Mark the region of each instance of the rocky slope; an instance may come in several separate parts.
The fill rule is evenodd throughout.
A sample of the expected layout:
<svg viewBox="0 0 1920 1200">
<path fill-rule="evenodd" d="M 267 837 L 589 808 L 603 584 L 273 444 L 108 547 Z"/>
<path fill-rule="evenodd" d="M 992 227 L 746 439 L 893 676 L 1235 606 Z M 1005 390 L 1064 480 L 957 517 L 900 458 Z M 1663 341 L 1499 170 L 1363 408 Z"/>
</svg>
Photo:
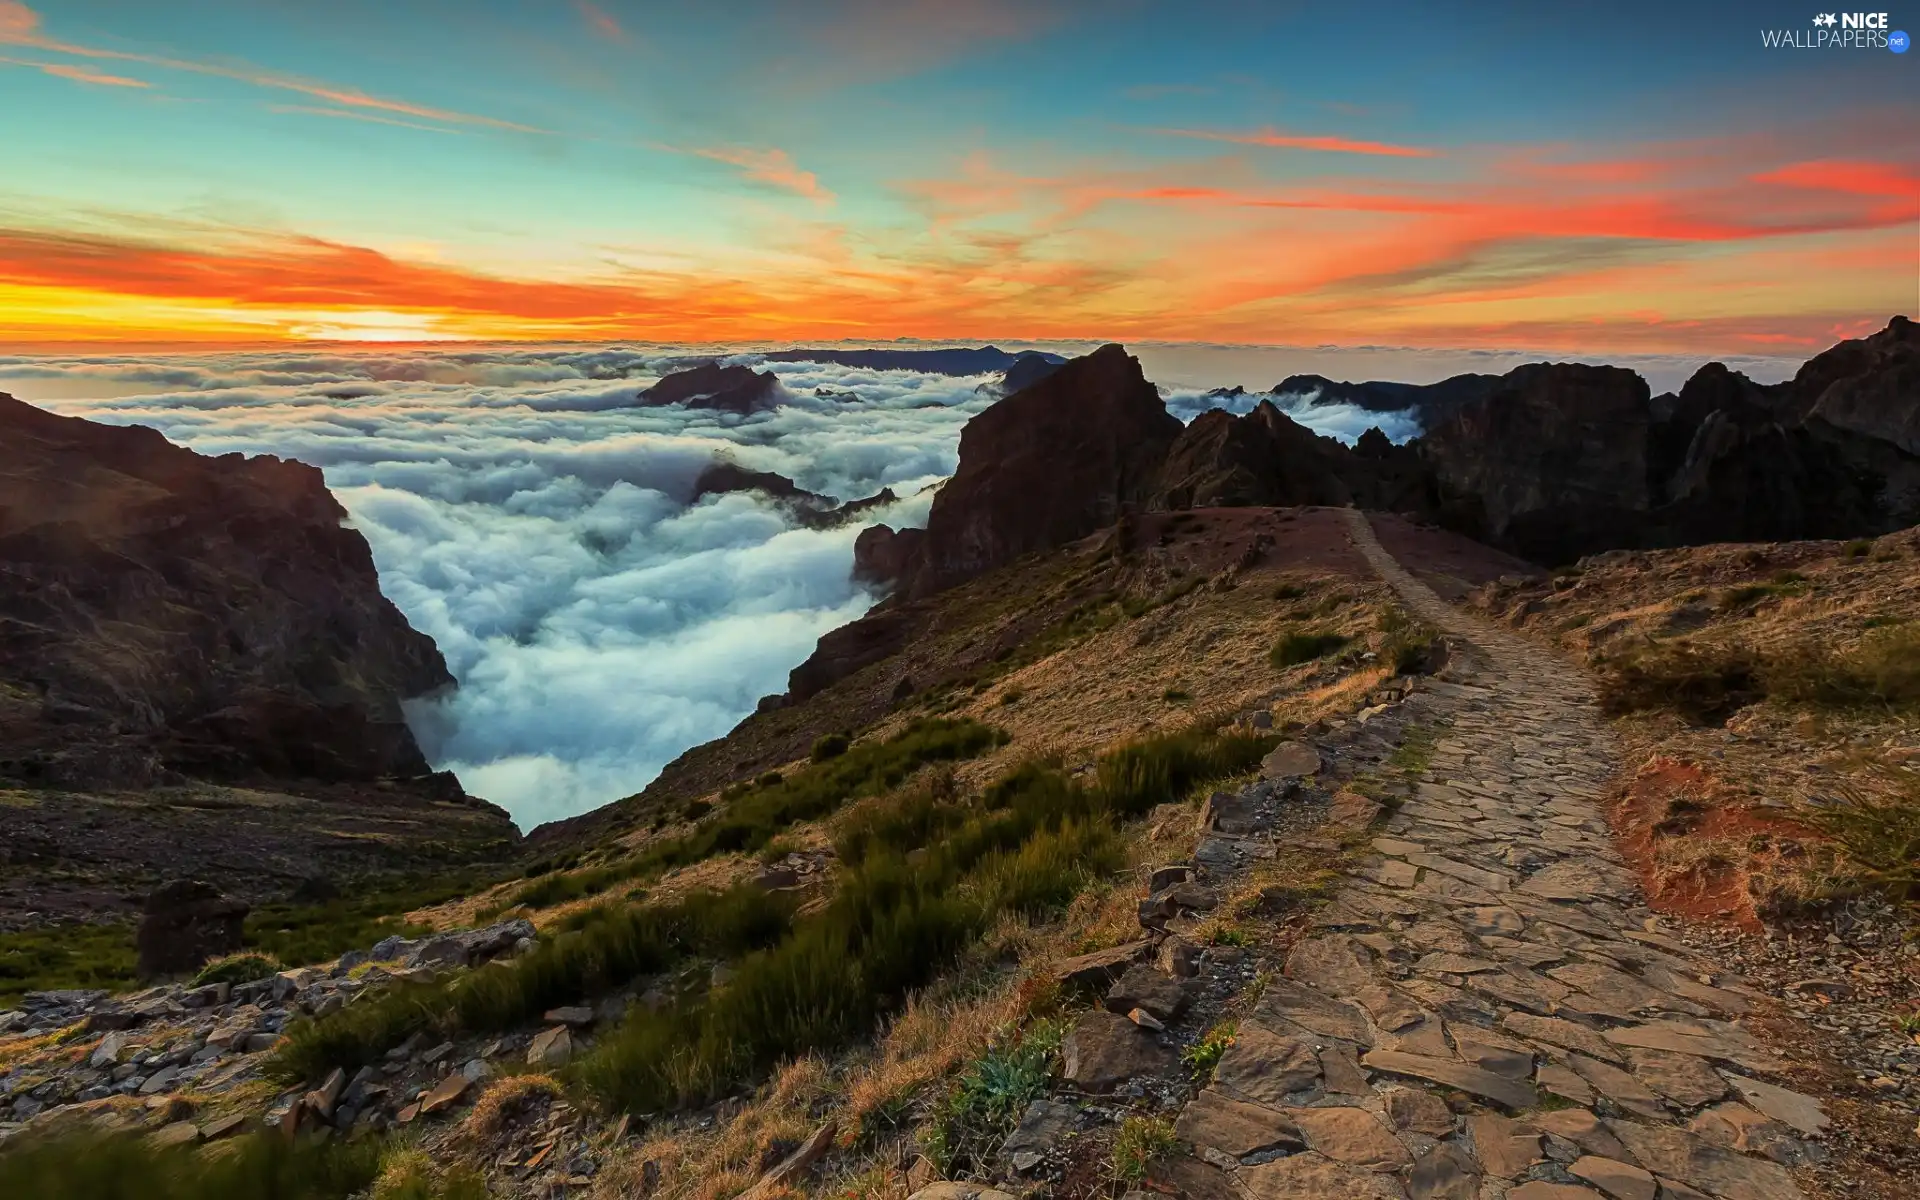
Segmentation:
<svg viewBox="0 0 1920 1200">
<path fill-rule="evenodd" d="M 505 814 L 463 796 L 451 777 L 433 775 L 403 717 L 402 702 L 453 686 L 440 653 L 381 595 L 371 553 L 313 467 L 268 456 L 208 458 L 173 445 L 149 428 L 108 426 L 57 416 L 0 395 L 0 785 L 24 790 L 8 859 L 28 874 L 93 860 L 116 864 L 99 880 L 111 888 L 134 885 L 149 870 L 226 855 L 230 875 L 267 862 L 296 872 L 325 846 L 348 847 L 314 808 L 298 819 L 284 807 L 299 795 L 323 805 L 384 808 L 376 823 L 388 828 L 411 807 L 421 825 L 445 806 L 461 813 L 444 830 L 412 833 L 419 842 L 494 843 L 513 835 Z M 260 821 L 227 818 L 230 840 L 202 842 L 193 799 L 220 792 L 226 785 L 229 811 L 259 809 Z M 101 800 L 122 793 L 169 798 L 155 803 Z M 376 839 L 363 850 L 385 856 L 388 846 Z"/>
</svg>

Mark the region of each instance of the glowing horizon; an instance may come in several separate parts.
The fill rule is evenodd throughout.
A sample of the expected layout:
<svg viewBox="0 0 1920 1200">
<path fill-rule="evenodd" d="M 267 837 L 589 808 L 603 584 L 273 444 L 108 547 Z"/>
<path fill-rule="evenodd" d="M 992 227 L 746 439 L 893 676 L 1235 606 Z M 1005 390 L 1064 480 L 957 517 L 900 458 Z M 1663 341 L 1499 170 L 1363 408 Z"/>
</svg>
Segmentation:
<svg viewBox="0 0 1920 1200">
<path fill-rule="evenodd" d="M 1920 269 L 1920 92 L 1908 56 L 1764 51 L 1756 30 L 1806 21 L 1798 7 L 1711 5 L 1681 15 L 1643 3 L 1553 18 L 1519 4 L 1442 15 L 1412 4 L 1371 7 L 1368 38 L 1337 13 L 1206 2 L 1169 13 L 1149 3 L 831 0 L 808 9 L 744 0 L 728 18 L 638 3 L 469 4 L 450 22 L 427 3 L 273 8 L 213 0 L 191 13 L 86 0 L 0 0 L 0 105 L 39 118 L 9 132 L 14 169 L 0 189 L 0 344 L 41 347 L 639 341 L 653 343 L 1178 341 L 1243 345 L 1388 345 L 1636 353 L 1810 353 L 1913 310 Z"/>
</svg>

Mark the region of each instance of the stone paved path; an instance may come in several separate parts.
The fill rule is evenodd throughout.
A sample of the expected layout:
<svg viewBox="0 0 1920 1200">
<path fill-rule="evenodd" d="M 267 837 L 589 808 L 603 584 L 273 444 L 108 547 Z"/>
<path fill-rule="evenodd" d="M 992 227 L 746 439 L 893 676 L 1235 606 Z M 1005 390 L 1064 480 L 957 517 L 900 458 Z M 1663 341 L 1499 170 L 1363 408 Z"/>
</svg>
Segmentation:
<svg viewBox="0 0 1920 1200">
<path fill-rule="evenodd" d="M 1752 993 L 1658 932 L 1634 879 L 1612 848 L 1596 799 L 1616 765 L 1616 749 L 1580 671 L 1539 647 L 1448 606 L 1381 549 L 1363 515 L 1350 512 L 1354 541 L 1413 613 L 1464 643 L 1463 682 L 1432 685 L 1442 725 L 1429 765 L 1406 802 L 1382 823 L 1369 853 L 1269 984 L 1206 1088 L 1183 1110 L 1177 1129 L 1219 1173 L 1208 1178 L 1251 1200 L 1591 1200 L 1599 1195 L 1622 1200 L 1780 1200 L 1801 1195 L 1788 1166 L 1814 1154 L 1825 1119 L 1815 1102 L 1765 1082 L 1781 1065 L 1741 1027 Z"/>
</svg>

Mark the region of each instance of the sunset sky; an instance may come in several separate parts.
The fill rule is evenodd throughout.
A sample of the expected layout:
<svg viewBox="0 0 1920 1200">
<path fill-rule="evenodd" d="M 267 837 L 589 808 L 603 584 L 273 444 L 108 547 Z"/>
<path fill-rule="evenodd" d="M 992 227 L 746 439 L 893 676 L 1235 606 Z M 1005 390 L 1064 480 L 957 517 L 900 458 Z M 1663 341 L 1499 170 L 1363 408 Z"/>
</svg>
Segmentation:
<svg viewBox="0 0 1920 1200">
<path fill-rule="evenodd" d="M 1810 29 L 1808 3 L 1241 3 L 1204 0 L 709 0 L 0 0 L 0 344 L 457 338 L 674 342 L 1099 339 L 1721 353 L 1810 351 L 1915 310 L 1920 278 L 1920 53 L 1762 49 L 1762 28 Z M 1920 7 L 1890 23 L 1920 31 Z"/>
</svg>

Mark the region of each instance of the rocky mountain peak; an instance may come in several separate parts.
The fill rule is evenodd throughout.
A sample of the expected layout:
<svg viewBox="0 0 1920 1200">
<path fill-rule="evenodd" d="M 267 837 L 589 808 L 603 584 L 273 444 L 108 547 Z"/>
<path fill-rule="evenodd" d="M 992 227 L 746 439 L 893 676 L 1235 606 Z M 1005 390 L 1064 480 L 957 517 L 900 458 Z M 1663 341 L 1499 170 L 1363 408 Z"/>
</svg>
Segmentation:
<svg viewBox="0 0 1920 1200">
<path fill-rule="evenodd" d="M 1162 459 L 1182 430 L 1132 356 L 1120 345 L 1110 344 L 1063 365 L 1039 381 L 1008 396 L 969 421 L 962 431 L 957 472 L 934 499 L 924 541 L 911 572 L 916 595 L 937 591 L 1031 551 L 1064 544 L 1113 522 L 1124 506 L 1145 500 Z"/>
</svg>

